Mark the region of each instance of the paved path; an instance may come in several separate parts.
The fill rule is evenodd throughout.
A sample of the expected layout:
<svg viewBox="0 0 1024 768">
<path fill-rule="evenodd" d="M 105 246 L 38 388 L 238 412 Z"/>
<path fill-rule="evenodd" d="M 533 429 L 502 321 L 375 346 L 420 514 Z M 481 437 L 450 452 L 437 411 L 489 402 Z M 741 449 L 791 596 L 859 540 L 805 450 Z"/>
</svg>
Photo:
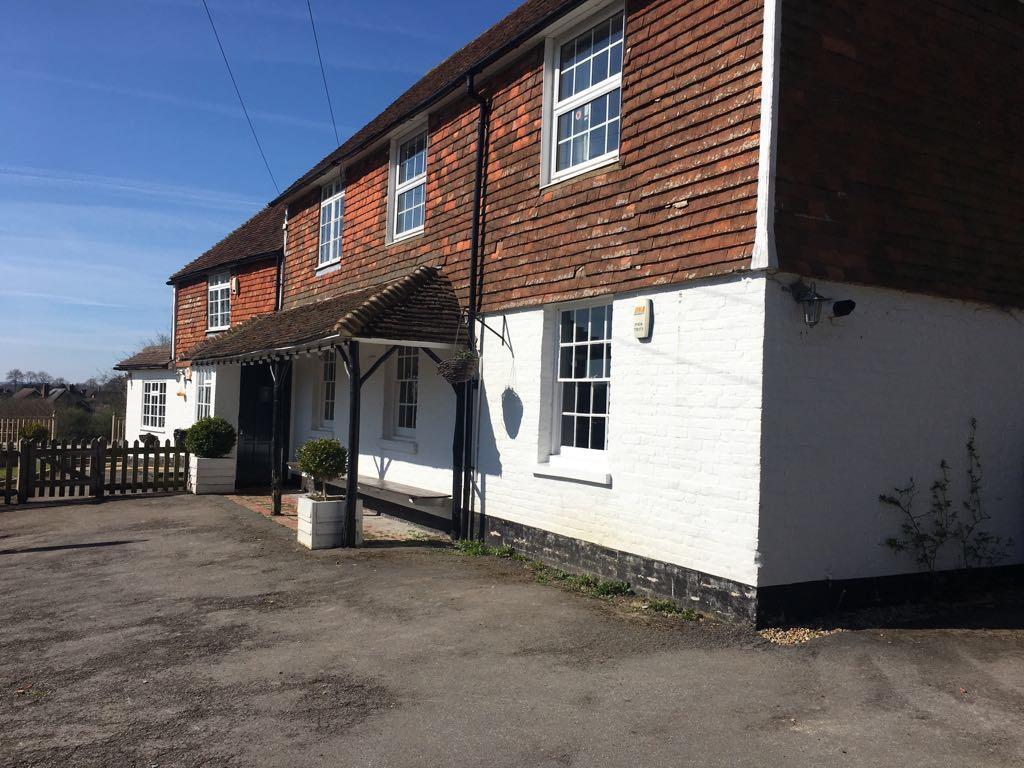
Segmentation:
<svg viewBox="0 0 1024 768">
<path fill-rule="evenodd" d="M 0 765 L 125 768 L 137 766 L 590 766 L 1007 766 L 1024 764 L 1024 631 L 872 629 L 838 634 L 795 647 L 773 647 L 745 629 L 636 614 L 627 603 L 608 603 L 534 583 L 522 565 L 490 558 L 470 558 L 445 548 L 384 542 L 360 551 L 304 552 L 292 532 L 222 498 L 176 497 L 0 511 Z"/>
</svg>

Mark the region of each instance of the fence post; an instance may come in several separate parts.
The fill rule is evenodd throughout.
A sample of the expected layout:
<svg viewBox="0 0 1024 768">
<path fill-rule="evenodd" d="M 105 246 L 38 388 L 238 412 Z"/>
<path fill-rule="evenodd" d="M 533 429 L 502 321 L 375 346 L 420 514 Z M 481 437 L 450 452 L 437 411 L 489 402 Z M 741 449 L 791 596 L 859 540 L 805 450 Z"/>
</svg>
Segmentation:
<svg viewBox="0 0 1024 768">
<path fill-rule="evenodd" d="M 19 444 L 19 450 L 18 499 L 18 505 L 24 504 L 28 501 L 29 490 L 34 477 L 34 468 L 32 464 L 32 456 L 31 445 L 29 441 L 22 439 Z"/>
<path fill-rule="evenodd" d="M 106 446 L 106 441 L 100 438 L 94 438 L 91 443 L 91 470 L 90 477 L 93 495 L 95 502 L 99 503 L 103 501 L 104 497 L 104 477 Z"/>
<path fill-rule="evenodd" d="M 56 439 L 56 411 L 53 411 L 51 416 L 50 423 L 50 437 L 51 441 Z"/>
</svg>

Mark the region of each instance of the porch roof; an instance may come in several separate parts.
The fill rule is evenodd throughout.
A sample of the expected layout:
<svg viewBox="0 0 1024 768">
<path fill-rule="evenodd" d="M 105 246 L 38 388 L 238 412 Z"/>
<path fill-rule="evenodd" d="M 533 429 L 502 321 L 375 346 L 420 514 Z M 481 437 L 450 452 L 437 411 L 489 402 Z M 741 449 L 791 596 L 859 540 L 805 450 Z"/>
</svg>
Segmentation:
<svg viewBox="0 0 1024 768">
<path fill-rule="evenodd" d="M 170 343 L 153 345 L 146 347 L 130 357 L 121 361 L 114 366 L 115 370 L 124 371 L 138 370 L 167 369 L 171 367 L 171 350 Z"/>
<path fill-rule="evenodd" d="M 192 364 L 239 362 L 286 357 L 325 348 L 341 341 L 353 339 L 390 343 L 417 343 L 436 346 L 450 346 L 466 338 L 461 308 L 450 282 L 435 267 L 421 266 L 402 277 L 374 287 L 286 310 L 253 318 L 200 344 L 189 356 Z"/>
</svg>

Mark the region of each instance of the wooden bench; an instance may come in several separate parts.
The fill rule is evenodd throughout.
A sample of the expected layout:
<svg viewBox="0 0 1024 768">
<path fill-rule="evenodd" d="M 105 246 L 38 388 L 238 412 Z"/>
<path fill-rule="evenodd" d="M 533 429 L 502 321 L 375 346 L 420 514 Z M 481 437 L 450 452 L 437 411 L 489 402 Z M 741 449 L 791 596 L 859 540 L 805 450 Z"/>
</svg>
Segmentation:
<svg viewBox="0 0 1024 768">
<path fill-rule="evenodd" d="M 358 479 L 358 492 L 365 496 L 381 499 L 390 503 L 425 510 L 434 514 L 451 504 L 451 494 L 434 491 L 391 481 L 375 477 L 360 475 Z M 329 485 L 344 488 L 346 484 L 346 476 L 342 475 L 326 481 Z M 297 476 L 302 474 L 296 462 L 289 462 L 288 469 Z"/>
</svg>

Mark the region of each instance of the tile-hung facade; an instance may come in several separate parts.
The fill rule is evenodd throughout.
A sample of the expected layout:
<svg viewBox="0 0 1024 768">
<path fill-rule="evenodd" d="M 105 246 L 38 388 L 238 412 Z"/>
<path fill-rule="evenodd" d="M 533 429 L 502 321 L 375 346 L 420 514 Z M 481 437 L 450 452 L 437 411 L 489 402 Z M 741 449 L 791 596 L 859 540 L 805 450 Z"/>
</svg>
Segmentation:
<svg viewBox="0 0 1024 768">
<path fill-rule="evenodd" d="M 288 360 L 287 454 L 314 436 L 349 438 L 351 360 L 336 351 L 357 340 L 360 371 L 371 373 L 359 397 L 359 474 L 366 486 L 394 483 L 472 514 L 473 532 L 571 569 L 629 580 L 639 591 L 670 597 L 707 612 L 761 622 L 885 592 L 917 569 L 912 558 L 882 546 L 902 522 L 877 497 L 950 463 L 958 492 L 971 418 L 984 465 L 987 530 L 1004 540 L 999 566 L 1024 562 L 1023 408 L 1017 395 L 1024 377 L 1024 288 L 1012 271 L 1024 242 L 1024 167 L 1017 147 L 1024 116 L 1011 94 L 1024 90 L 1015 55 L 1024 40 L 1024 7 L 1017 3 L 869 2 L 852 9 L 837 0 L 630 0 L 624 3 L 530 0 L 431 72 L 249 222 L 175 276 L 174 370 L 133 371 L 130 398 L 140 431 L 153 431 L 166 381 L 165 431 L 209 413 L 245 420 L 266 359 Z M 472 340 L 481 356 L 471 384 L 455 390 L 436 370 Z M 453 459 L 453 437 L 471 441 L 465 484 Z M 952 549 L 939 559 L 943 570 L 962 566 Z M 253 460 L 239 444 L 239 474 Z"/>
</svg>

